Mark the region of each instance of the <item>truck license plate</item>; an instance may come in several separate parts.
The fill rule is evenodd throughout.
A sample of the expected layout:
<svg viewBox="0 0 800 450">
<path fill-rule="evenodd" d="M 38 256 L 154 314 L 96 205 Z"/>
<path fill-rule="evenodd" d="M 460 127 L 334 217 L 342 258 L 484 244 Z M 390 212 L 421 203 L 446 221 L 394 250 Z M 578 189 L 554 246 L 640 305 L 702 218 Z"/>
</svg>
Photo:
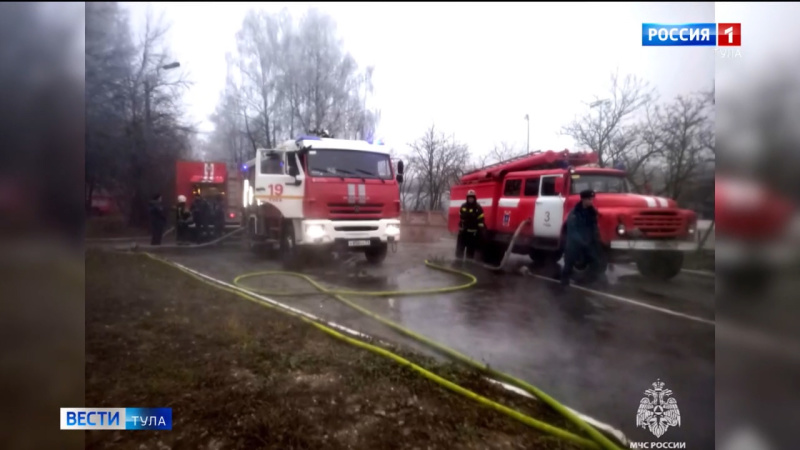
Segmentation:
<svg viewBox="0 0 800 450">
<path fill-rule="evenodd" d="M 675 247 L 675 242 L 669 241 L 656 241 L 656 243 L 655 247 L 658 249 L 667 250 L 674 249 Z"/>
<path fill-rule="evenodd" d="M 371 243 L 370 240 L 352 240 L 348 242 L 349 247 L 359 247 L 370 246 Z"/>
</svg>

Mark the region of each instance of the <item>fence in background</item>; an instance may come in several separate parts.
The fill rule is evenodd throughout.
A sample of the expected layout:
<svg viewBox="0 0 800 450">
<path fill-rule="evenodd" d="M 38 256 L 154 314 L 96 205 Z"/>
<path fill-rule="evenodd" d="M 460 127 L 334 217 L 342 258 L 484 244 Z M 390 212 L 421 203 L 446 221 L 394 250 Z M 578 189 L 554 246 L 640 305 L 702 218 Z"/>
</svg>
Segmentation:
<svg viewBox="0 0 800 450">
<path fill-rule="evenodd" d="M 442 238 L 452 236 L 447 227 L 447 218 L 446 213 L 439 211 L 404 211 L 401 217 L 401 240 L 404 242 L 435 242 Z"/>
</svg>

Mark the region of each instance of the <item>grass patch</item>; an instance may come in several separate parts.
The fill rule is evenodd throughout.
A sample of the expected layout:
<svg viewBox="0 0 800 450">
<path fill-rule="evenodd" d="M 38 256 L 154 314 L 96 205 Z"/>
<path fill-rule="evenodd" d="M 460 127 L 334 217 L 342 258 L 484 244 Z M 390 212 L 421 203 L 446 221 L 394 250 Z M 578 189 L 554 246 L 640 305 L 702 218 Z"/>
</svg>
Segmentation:
<svg viewBox="0 0 800 450">
<path fill-rule="evenodd" d="M 173 407 L 173 431 L 152 432 L 87 432 L 86 448 L 215 448 L 238 449 L 265 448 L 370 448 L 508 449 L 513 448 L 563 449 L 575 448 L 445 389 L 398 364 L 335 339 L 298 320 L 211 287 L 143 255 L 126 255 L 89 251 L 86 260 L 86 405 L 94 407 Z M 575 431 L 559 416 L 540 403 L 512 394 L 486 382 L 478 373 L 450 364 L 443 364 L 402 350 L 392 349 L 406 357 L 463 386 L 547 422 Z"/>
</svg>

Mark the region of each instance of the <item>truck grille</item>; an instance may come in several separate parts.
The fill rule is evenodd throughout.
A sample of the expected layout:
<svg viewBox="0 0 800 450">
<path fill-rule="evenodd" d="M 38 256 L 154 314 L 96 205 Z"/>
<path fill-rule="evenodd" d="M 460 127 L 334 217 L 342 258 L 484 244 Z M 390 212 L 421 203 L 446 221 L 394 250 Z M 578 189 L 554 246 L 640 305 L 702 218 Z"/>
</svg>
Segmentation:
<svg viewBox="0 0 800 450">
<path fill-rule="evenodd" d="M 683 219 L 674 212 L 667 211 L 661 212 L 652 211 L 654 212 L 643 212 L 633 217 L 633 226 L 643 232 L 646 237 L 658 238 L 659 237 L 678 237 L 684 230 L 684 226 Z"/>
<path fill-rule="evenodd" d="M 331 215 L 364 216 L 380 216 L 383 210 L 383 204 L 361 204 L 339 203 L 329 203 L 328 207 Z"/>
<path fill-rule="evenodd" d="M 379 226 L 335 226 L 334 229 L 336 231 L 355 232 L 364 231 L 374 231 L 378 230 Z"/>
</svg>

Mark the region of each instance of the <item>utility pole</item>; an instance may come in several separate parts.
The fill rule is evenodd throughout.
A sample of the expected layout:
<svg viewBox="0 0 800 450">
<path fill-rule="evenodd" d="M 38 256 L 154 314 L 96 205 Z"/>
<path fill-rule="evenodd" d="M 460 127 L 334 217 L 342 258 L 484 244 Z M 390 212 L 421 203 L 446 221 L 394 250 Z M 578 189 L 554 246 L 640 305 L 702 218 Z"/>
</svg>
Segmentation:
<svg viewBox="0 0 800 450">
<path fill-rule="evenodd" d="M 526 153 L 530 153 L 530 125 L 529 116 L 527 113 L 524 118 L 526 120 L 527 124 L 527 136 Z"/>
</svg>

